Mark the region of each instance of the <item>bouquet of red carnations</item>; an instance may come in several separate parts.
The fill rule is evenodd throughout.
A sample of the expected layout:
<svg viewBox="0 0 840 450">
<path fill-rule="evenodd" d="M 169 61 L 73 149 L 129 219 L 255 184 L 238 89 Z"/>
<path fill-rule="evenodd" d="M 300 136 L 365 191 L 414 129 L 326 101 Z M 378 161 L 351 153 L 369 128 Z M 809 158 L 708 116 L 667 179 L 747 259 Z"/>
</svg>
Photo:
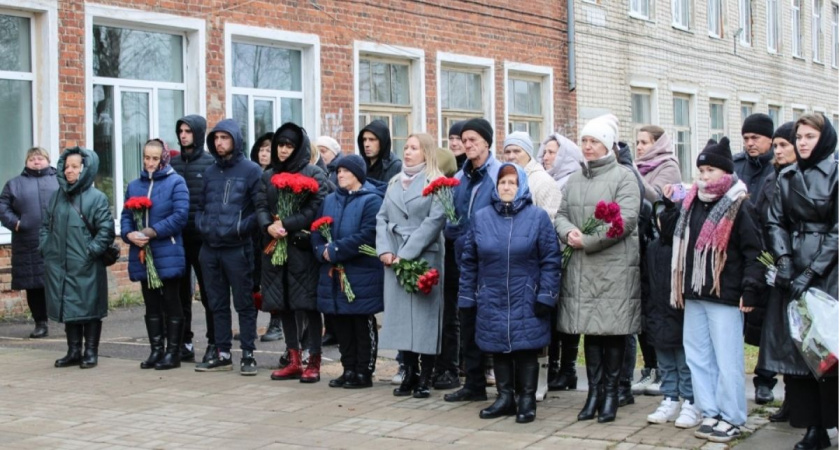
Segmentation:
<svg viewBox="0 0 840 450">
<path fill-rule="evenodd" d="M 148 211 L 152 206 L 152 201 L 149 197 L 136 196 L 128 199 L 124 204 L 125 208 L 132 211 L 135 221 L 137 232 L 147 227 L 146 221 Z M 154 261 L 150 245 L 148 244 L 141 248 L 138 256 L 141 263 L 146 266 L 147 274 L 147 281 L 149 288 L 154 289 L 161 288 L 163 285 L 158 273 L 154 265 Z"/>
<path fill-rule="evenodd" d="M 436 196 L 443 206 L 445 211 L 445 215 L 448 221 L 453 225 L 457 225 L 459 222 L 454 205 L 454 196 L 453 189 L 461 183 L 458 179 L 449 177 L 439 177 L 424 188 L 422 195 L 425 197 L 432 195 Z"/>
<path fill-rule="evenodd" d="M 397 263 L 390 265 L 394 271 L 400 286 L 408 293 L 415 293 L 419 291 L 423 294 L 428 295 L 434 286 L 438 284 L 440 276 L 438 270 L 430 267 L 429 263 L 423 259 L 413 260 L 400 259 Z M 370 256 L 379 258 L 376 249 L 368 245 L 364 245 L 360 246 L 360 253 Z"/>
<path fill-rule="evenodd" d="M 836 373 L 838 360 L 838 301 L 826 293 L 814 288 L 810 288 L 798 299 L 793 299 L 788 306 L 788 317 L 789 333 L 805 362 L 818 380 L 832 372 Z"/>
<path fill-rule="evenodd" d="M 621 209 L 617 202 L 611 202 L 599 201 L 596 206 L 595 212 L 593 217 L 589 217 L 585 222 L 581 230 L 584 235 L 591 235 L 603 229 L 604 226 L 609 225 L 609 228 L 606 233 L 606 237 L 612 239 L 621 237 L 624 233 L 624 224 L 621 215 Z M 562 268 L 567 267 L 569 261 L 575 249 L 567 245 L 563 251 Z"/>
<path fill-rule="evenodd" d="M 349 304 L 355 300 L 355 295 L 347 278 L 343 264 L 333 264 L 329 272 L 330 277 L 332 278 L 334 274 L 337 274 L 341 288 L 347 298 Z M 332 243 L 331 230 L 331 226 L 334 220 L 329 216 L 324 216 L 314 221 L 311 226 L 311 232 L 319 232 L 328 243 Z"/>
<path fill-rule="evenodd" d="M 307 200 L 309 196 L 318 192 L 319 186 L 317 181 L 313 178 L 296 173 L 283 172 L 272 176 L 270 182 L 278 189 L 278 199 L 276 220 L 282 220 L 299 211 L 302 204 Z M 288 244 L 285 238 L 273 238 L 264 249 L 264 253 L 271 256 L 271 263 L 276 266 L 284 265 L 288 258 Z"/>
</svg>

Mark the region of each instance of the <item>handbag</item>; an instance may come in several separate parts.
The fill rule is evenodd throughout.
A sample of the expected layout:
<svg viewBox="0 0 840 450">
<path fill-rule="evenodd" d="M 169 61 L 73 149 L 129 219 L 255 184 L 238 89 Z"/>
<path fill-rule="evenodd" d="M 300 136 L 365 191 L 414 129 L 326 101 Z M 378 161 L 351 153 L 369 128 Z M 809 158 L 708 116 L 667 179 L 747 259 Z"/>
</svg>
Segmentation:
<svg viewBox="0 0 840 450">
<path fill-rule="evenodd" d="M 121 255 L 121 248 L 116 242 L 112 242 L 100 256 L 101 260 L 106 267 L 114 265 L 119 259 Z M 82 219 L 94 239 L 96 235 L 96 229 L 91 225 L 78 207 L 69 198 L 68 201 Z M 81 203 L 81 196 L 80 201 Z"/>
<path fill-rule="evenodd" d="M 306 251 L 312 251 L 311 236 L 311 232 L 307 230 L 300 230 L 291 234 L 291 244 L 300 249 Z"/>
</svg>

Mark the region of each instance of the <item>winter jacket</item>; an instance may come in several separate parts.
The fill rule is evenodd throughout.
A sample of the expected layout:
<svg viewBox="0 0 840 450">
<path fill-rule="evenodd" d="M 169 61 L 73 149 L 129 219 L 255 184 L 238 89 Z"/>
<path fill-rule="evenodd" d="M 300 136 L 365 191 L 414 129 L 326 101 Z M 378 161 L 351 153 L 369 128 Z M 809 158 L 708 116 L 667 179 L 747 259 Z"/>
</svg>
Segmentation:
<svg viewBox="0 0 840 450">
<path fill-rule="evenodd" d="M 239 126 L 233 119 L 224 119 L 208 135 L 208 148 L 215 161 L 204 173 L 203 177 L 205 181 L 203 192 L 196 215 L 196 226 L 202 237 L 203 243 L 212 247 L 234 247 L 251 244 L 251 234 L 257 232 L 256 210 L 263 201 L 260 178 L 263 172 L 259 166 L 246 158 L 243 152 L 243 142 Z M 214 141 L 215 132 L 226 132 L 232 136 L 234 144 L 233 154 L 226 158 L 220 157 L 217 153 Z"/>
<path fill-rule="evenodd" d="M 129 233 L 141 230 L 146 227 L 151 227 L 158 235 L 149 241 L 155 267 L 161 280 L 181 278 L 185 274 L 186 264 L 184 247 L 181 233 L 186 224 L 189 210 L 189 192 L 183 178 L 169 165 L 150 174 L 146 170 L 142 171 L 139 178 L 130 182 L 126 190 L 125 199 L 127 200 L 133 197 L 150 197 L 153 206 L 143 216 L 143 222 L 139 228 L 135 220 L 135 212 L 127 208 L 122 208 L 121 219 L 121 236 L 124 242 L 130 245 L 128 264 L 129 278 L 133 281 L 147 281 L 147 266 L 140 261 L 139 254 L 140 248 L 133 244 L 127 237 Z"/>
<path fill-rule="evenodd" d="M 430 181 L 423 175 L 418 175 L 405 190 L 399 178 L 393 179 L 389 185 L 383 204 L 377 215 L 376 249 L 379 256 L 389 252 L 402 259 L 411 260 L 423 259 L 440 272 L 440 281 L 429 294 L 409 294 L 399 284 L 393 269 L 386 268 L 384 284 L 385 308 L 380 338 L 381 347 L 425 354 L 440 354 L 443 311 L 444 245 L 441 231 L 446 221 L 443 206 L 435 196 L 422 197 L 422 191 Z"/>
<path fill-rule="evenodd" d="M 366 315 L 375 314 L 383 310 L 383 264 L 376 258 L 360 254 L 358 246 L 365 245 L 374 246 L 376 239 L 376 216 L 382 203 L 382 198 L 378 190 L 367 182 L 358 191 L 350 192 L 341 188 L 327 196 L 321 206 L 318 217 L 330 216 L 334 221 L 331 227 L 332 243 L 328 244 L 320 232 L 312 232 L 312 243 L 315 257 L 320 264 L 320 272 L 318 284 L 318 310 L 326 314 L 349 314 Z M 333 268 L 338 264 L 343 265 L 346 278 L 352 289 L 355 299 L 352 303 L 348 302 L 341 285 L 338 273 Z M 326 248 L 330 261 L 323 259 L 323 253 Z"/>
<path fill-rule="evenodd" d="M 205 144 L 206 120 L 200 115 L 188 115 L 178 120 L 176 124 L 176 132 L 182 123 L 187 124 L 193 132 L 195 146 L 188 152 L 182 147 L 179 155 L 172 158 L 170 164 L 185 180 L 189 191 L 190 201 L 190 206 L 187 224 L 183 231 L 183 238 L 195 243 L 201 241 L 201 235 L 196 228 L 195 215 L 198 210 L 200 201 L 203 195 L 204 183 L 204 174 L 208 167 L 212 166 L 214 162 L 213 156 L 204 150 Z"/>
<path fill-rule="evenodd" d="M 284 162 L 280 162 L 276 152 L 272 152 L 272 166 L 263 175 L 262 189 L 265 200 L 258 211 L 259 228 L 263 236 L 263 245 L 268 244 L 271 240 L 266 229 L 274 223 L 278 202 L 279 191 L 270 181 L 273 175 L 284 172 L 297 173 L 314 179 L 318 182 L 319 190 L 317 194 L 309 195 L 300 208 L 299 212 L 280 219 L 287 233 L 288 260 L 285 265 L 277 266 L 271 263 L 271 255 L 262 254 L 262 264 L 261 287 L 263 295 L 262 311 L 317 310 L 317 290 L 319 279 L 319 265 L 313 253 L 310 232 L 310 226 L 316 218 L 322 203 L 327 194 L 327 182 L 323 170 L 309 163 L 310 155 L 310 143 L 305 131 L 300 127 L 292 123 L 285 123 L 276 132 L 272 147 L 277 148 L 277 138 L 285 128 L 291 128 L 299 134 L 301 143 Z"/>
<path fill-rule="evenodd" d="M 357 139 L 357 143 L 360 153 L 367 165 L 367 181 L 379 187 L 384 191 L 391 178 L 401 172 L 402 168 L 402 161 L 392 153 L 390 132 L 385 122 L 381 120 L 374 120 L 359 132 Z M 379 139 L 380 147 L 380 151 L 377 160 L 372 163 L 370 159 L 365 155 L 363 141 L 363 135 L 365 131 L 371 132 Z"/>
<path fill-rule="evenodd" d="M 639 242 L 637 225 L 641 200 L 639 184 L 634 174 L 627 168 L 619 165 L 612 152 L 604 158 L 583 163 L 582 170 L 571 175 L 566 185 L 560 209 L 554 222 L 559 239 L 566 244 L 569 231 L 582 228 L 585 221 L 593 215 L 598 201 L 615 202 L 619 204 L 624 225 L 624 235 L 617 239 L 607 238 L 605 229 L 583 237 L 583 248 L 574 251 L 567 266 L 563 271 L 564 280 L 558 317 L 558 327 L 561 332 L 569 334 L 616 335 L 634 334 L 640 332 L 640 297 Z"/>
<path fill-rule="evenodd" d="M 527 165 L 523 168 L 527 176 L 529 188 L 532 194 L 533 203 L 547 212 L 550 217 L 554 217 L 559 209 L 562 198 L 562 193 L 556 182 L 545 170 L 542 165 L 532 158 Z"/>
<path fill-rule="evenodd" d="M 645 199 L 653 204 L 660 199 L 664 186 L 672 184 L 681 183 L 682 179 L 678 160 L 674 154 L 674 145 L 669 135 L 663 134 L 644 155 L 636 159 L 635 164 L 643 178 L 645 193 Z"/>
<path fill-rule="evenodd" d="M 0 195 L 0 223 L 12 232 L 12 274 L 11 289 L 16 290 L 44 288 L 44 262 L 38 251 L 38 236 L 42 220 L 42 214 L 47 208 L 52 195 L 58 188 L 55 168 L 48 167 L 40 170 L 25 169 L 20 175 L 8 181 Z"/>
<path fill-rule="evenodd" d="M 48 316 L 51 320 L 64 323 L 97 320 L 108 315 L 108 282 L 106 268 L 100 257 L 113 242 L 115 236 L 114 221 L 108 200 L 105 194 L 92 186 L 99 167 L 99 157 L 91 150 L 75 147 L 66 150 L 61 154 L 57 166 L 57 178 L 59 189 L 54 193 L 44 214 L 39 237 L 39 250 L 45 262 L 45 284 Z M 79 153 L 83 159 L 83 168 L 76 183 L 68 184 L 64 174 L 66 157 Z M 92 235 L 76 208 L 82 213 L 95 231 Z"/>
<path fill-rule="evenodd" d="M 660 230 L 657 238 L 651 241 L 648 245 L 643 263 L 644 268 L 643 272 L 647 278 L 648 290 L 647 295 L 642 296 L 643 331 L 650 345 L 658 349 L 667 349 L 682 348 L 682 340 L 684 317 L 684 310 L 675 308 L 670 305 L 672 248 L 675 222 L 671 221 L 667 224 L 668 228 Z"/>
<path fill-rule="evenodd" d="M 254 266 L 252 274 L 253 288 L 253 292 L 259 292 L 261 284 L 261 271 L 263 243 L 263 235 L 262 230 L 251 234 L 254 258 Z M 255 141 L 251 149 L 250 156 L 251 161 L 259 165 L 259 154 L 260 144 L 266 140 L 273 141 L 274 132 L 268 132 Z M 269 169 L 270 165 L 268 167 L 262 168 L 264 172 Z"/>
<path fill-rule="evenodd" d="M 746 183 L 751 203 L 754 205 L 762 188 L 764 181 L 774 170 L 772 162 L 774 156 L 772 150 L 767 152 L 754 158 L 749 156 L 746 152 L 738 153 L 733 157 L 734 165 L 734 171 L 740 180 Z"/>
<path fill-rule="evenodd" d="M 561 252 L 548 213 L 532 204 L 526 176 L 521 168 L 515 166 L 519 175 L 519 188 L 512 203 L 501 202 L 497 190 L 492 192 L 492 204 L 479 210 L 470 224 L 462 259 L 458 304 L 459 308 L 476 308 L 476 342 L 483 352 L 500 353 L 542 348 L 550 343 L 551 329 L 550 316 L 537 317 L 534 310 L 537 302 L 552 308 L 556 307 L 560 285 Z"/>
<path fill-rule="evenodd" d="M 474 213 L 486 206 L 491 204 L 492 194 L 496 188 L 496 182 L 501 163 L 493 154 L 489 152 L 487 159 L 481 167 L 475 169 L 471 160 L 467 160 L 460 171 L 454 177 L 460 180 L 460 184 L 453 189 L 453 201 L 459 221 L 457 225 L 447 221 L 444 231 L 445 238 L 454 242 L 454 246 L 456 263 L 460 266 L 460 260 L 466 233 Z"/>
</svg>

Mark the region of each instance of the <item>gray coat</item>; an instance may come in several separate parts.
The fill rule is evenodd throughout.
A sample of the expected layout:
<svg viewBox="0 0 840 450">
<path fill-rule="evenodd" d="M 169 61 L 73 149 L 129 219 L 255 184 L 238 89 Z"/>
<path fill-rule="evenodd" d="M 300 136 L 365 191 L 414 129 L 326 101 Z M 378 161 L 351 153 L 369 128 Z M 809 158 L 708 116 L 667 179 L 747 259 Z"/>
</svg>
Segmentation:
<svg viewBox="0 0 840 450">
<path fill-rule="evenodd" d="M 619 203 L 624 224 L 624 235 L 618 239 L 606 238 L 606 229 L 583 237 L 584 248 L 574 251 L 567 266 L 563 271 L 563 285 L 559 304 L 558 327 L 562 333 L 572 334 L 613 335 L 634 334 L 640 332 L 641 320 L 638 221 L 640 202 L 640 189 L 635 175 L 625 167 L 619 165 L 614 156 L 583 164 L 583 171 L 572 174 L 567 182 L 560 209 L 555 220 L 555 228 L 562 242 L 567 244 L 567 234 L 574 229 L 582 229 L 585 221 L 592 216 L 599 201 Z"/>
<path fill-rule="evenodd" d="M 413 181 L 407 190 L 404 190 L 398 176 L 390 182 L 381 208 L 377 216 L 377 233 L 376 246 L 378 254 L 392 253 L 401 259 L 415 260 L 423 259 L 440 272 L 441 284 L 443 279 L 444 242 L 441 232 L 445 223 L 444 208 L 434 196 L 423 197 L 422 192 L 429 181 L 421 173 Z M 440 354 L 443 308 L 443 291 L 440 283 L 434 287 L 428 296 L 421 293 L 408 294 L 399 284 L 393 270 L 386 267 L 384 283 L 384 311 L 383 326 L 380 332 L 380 347 L 414 352 L 424 354 Z"/>
</svg>

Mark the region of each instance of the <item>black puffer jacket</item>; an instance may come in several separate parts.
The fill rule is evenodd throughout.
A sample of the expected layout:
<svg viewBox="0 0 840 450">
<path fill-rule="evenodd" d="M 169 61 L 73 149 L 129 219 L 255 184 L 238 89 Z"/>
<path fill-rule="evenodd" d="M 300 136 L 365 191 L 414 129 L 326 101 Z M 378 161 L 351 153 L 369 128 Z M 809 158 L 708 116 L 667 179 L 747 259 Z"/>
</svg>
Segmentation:
<svg viewBox="0 0 840 450">
<path fill-rule="evenodd" d="M 374 120 L 359 132 L 357 139 L 358 148 L 360 153 L 367 165 L 367 180 L 384 191 L 390 179 L 402 170 L 402 163 L 400 159 L 393 155 L 391 148 L 391 139 L 390 132 L 385 122 L 381 120 Z M 379 139 L 380 147 L 380 151 L 377 160 L 371 164 L 370 159 L 366 156 L 364 151 L 363 136 L 366 131 L 373 133 Z"/>
<path fill-rule="evenodd" d="M 647 269 L 643 271 L 647 277 L 647 283 L 649 287 L 648 295 L 642 297 L 643 331 L 647 338 L 650 345 L 658 349 L 681 348 L 684 317 L 684 310 L 675 308 L 670 305 L 671 281 L 671 268 L 672 248 L 675 222 L 671 221 L 658 233 L 659 237 L 651 241 L 647 246 L 646 255 L 643 267 Z"/>
<path fill-rule="evenodd" d="M 750 201 L 754 206 L 759 198 L 758 194 L 762 189 L 766 179 L 774 170 L 772 162 L 774 156 L 772 150 L 767 152 L 755 158 L 751 157 L 745 152 L 737 154 L 733 157 L 734 167 L 734 171 L 737 175 L 747 186 L 748 192 L 750 195 Z"/>
<path fill-rule="evenodd" d="M 170 164 L 186 181 L 190 197 L 190 205 L 187 224 L 183 231 L 183 238 L 192 242 L 200 241 L 201 237 L 195 226 L 195 216 L 204 187 L 204 171 L 215 162 L 213 156 L 204 150 L 206 129 L 206 120 L 201 115 L 188 115 L 178 120 L 176 124 L 176 133 L 182 123 L 188 125 L 193 132 L 195 146 L 191 149 L 181 148 L 180 154 L 171 160 Z"/>
<path fill-rule="evenodd" d="M 317 310 L 317 290 L 320 266 L 313 254 L 310 237 L 310 226 L 317 216 L 320 206 L 327 194 L 327 180 L 323 170 L 309 163 L 310 155 L 310 142 L 305 130 L 292 123 L 286 123 L 276 130 L 272 148 L 277 148 L 277 138 L 285 129 L 290 128 L 299 134 L 301 144 L 296 148 L 285 162 L 280 162 L 276 152 L 272 152 L 272 166 L 263 175 L 263 190 L 266 201 L 258 213 L 259 226 L 263 234 L 263 246 L 271 240 L 266 230 L 273 222 L 278 209 L 278 190 L 271 182 L 271 177 L 276 174 L 285 172 L 296 173 L 313 178 L 318 182 L 319 190 L 317 194 L 309 196 L 301 206 L 299 212 L 284 218 L 280 218 L 287 233 L 288 248 L 288 260 L 284 266 L 276 266 L 271 263 L 271 255 L 262 254 L 262 274 L 261 279 L 262 299 L 262 311 Z"/>
<path fill-rule="evenodd" d="M 260 292 L 261 288 L 261 276 L 263 241 L 264 234 L 262 230 L 259 230 L 252 234 L 252 243 L 254 251 L 254 269 L 252 273 L 253 287 L 253 292 Z M 259 156 L 260 144 L 266 140 L 273 141 L 274 132 L 268 132 L 256 140 L 251 149 L 250 156 L 251 161 L 259 165 Z M 263 169 L 266 171 L 270 169 L 270 166 Z"/>
<path fill-rule="evenodd" d="M 39 231 L 42 219 L 42 212 L 46 209 L 51 197 L 58 189 L 55 167 L 49 167 L 41 170 L 33 170 L 26 168 L 21 175 L 8 181 L 0 195 L 0 221 L 2 225 L 12 231 L 12 281 L 11 286 L 13 290 L 36 289 L 44 287 L 44 262 L 38 250 L 39 240 Z M 15 230 L 19 223 L 19 230 Z"/>
</svg>

